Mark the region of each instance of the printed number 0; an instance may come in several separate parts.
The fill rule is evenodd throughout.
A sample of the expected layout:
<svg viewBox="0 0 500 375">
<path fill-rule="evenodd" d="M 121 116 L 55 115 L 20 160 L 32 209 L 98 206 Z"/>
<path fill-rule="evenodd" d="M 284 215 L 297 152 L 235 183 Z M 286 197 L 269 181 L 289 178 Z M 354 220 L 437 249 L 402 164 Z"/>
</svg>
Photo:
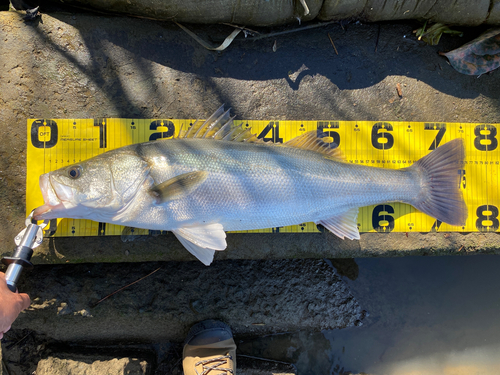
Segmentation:
<svg viewBox="0 0 500 375">
<path fill-rule="evenodd" d="M 31 142 L 34 147 L 39 148 L 50 148 L 54 147 L 57 143 L 58 139 L 58 127 L 55 121 L 51 120 L 35 120 L 32 124 L 30 134 L 31 132 Z M 47 141 L 40 141 L 40 136 L 45 137 L 50 134 L 50 139 Z M 49 127 L 49 131 L 45 131 L 39 128 L 44 128 Z"/>
</svg>

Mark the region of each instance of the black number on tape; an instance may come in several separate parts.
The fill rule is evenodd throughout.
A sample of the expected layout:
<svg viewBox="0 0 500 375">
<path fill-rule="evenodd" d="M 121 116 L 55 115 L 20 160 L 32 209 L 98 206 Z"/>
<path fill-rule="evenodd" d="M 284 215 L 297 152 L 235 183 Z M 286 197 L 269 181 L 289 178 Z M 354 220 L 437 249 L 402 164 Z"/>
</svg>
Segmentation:
<svg viewBox="0 0 500 375">
<path fill-rule="evenodd" d="M 333 138 L 333 143 L 339 146 L 341 141 L 339 133 L 335 130 L 339 128 L 339 122 L 335 121 L 331 122 L 325 121 L 318 121 L 317 126 L 318 129 L 327 134 L 328 134 L 328 136 Z"/>
<path fill-rule="evenodd" d="M 480 231 L 488 231 L 497 230 L 499 227 L 499 222 L 498 217 L 499 211 L 497 207 L 492 205 L 482 205 L 477 208 L 476 213 L 477 217 L 476 224 L 476 228 Z"/>
<path fill-rule="evenodd" d="M 461 186 L 464 190 L 466 187 L 466 173 L 465 169 L 460 169 L 459 171 L 458 169 L 459 179 L 459 183 L 458 187 L 460 188 Z"/>
<path fill-rule="evenodd" d="M 106 148 L 107 146 L 107 123 L 105 118 L 97 118 L 99 119 L 94 119 L 94 126 L 98 126 L 99 128 L 99 148 Z"/>
<path fill-rule="evenodd" d="M 394 138 L 390 131 L 393 131 L 393 127 L 390 123 L 384 122 L 379 122 L 373 125 L 372 130 L 371 139 L 373 147 L 380 150 L 387 150 L 393 147 L 394 143 Z"/>
<path fill-rule="evenodd" d="M 271 121 L 262 131 L 258 136 L 257 138 L 262 139 L 265 141 L 271 141 L 274 143 L 283 143 L 283 139 L 279 135 L 279 122 L 277 122 Z M 270 131 L 271 133 L 271 137 L 266 137 Z"/>
<path fill-rule="evenodd" d="M 394 217 L 388 214 L 394 214 L 394 208 L 390 205 L 379 205 L 374 208 L 372 215 L 372 228 L 378 232 L 391 232 L 394 228 Z"/>
<path fill-rule="evenodd" d="M 168 131 L 156 132 L 150 135 L 149 140 L 152 141 L 158 139 L 167 138 L 172 137 L 175 133 L 175 126 L 172 121 L 166 120 L 156 120 L 150 123 L 150 130 L 155 131 L 160 127 L 166 127 Z"/>
<path fill-rule="evenodd" d="M 31 132 L 31 142 L 34 147 L 39 148 L 50 148 L 54 147 L 57 143 L 58 139 L 58 127 L 55 121 L 51 120 L 43 119 L 45 120 L 35 120 L 32 124 L 30 134 Z M 45 140 L 48 136 L 49 140 Z M 40 138 L 44 139 L 42 142 Z"/>
<path fill-rule="evenodd" d="M 96 235 L 100 236 L 104 236 L 106 233 L 106 223 L 99 222 L 98 229 L 98 234 Z"/>
<path fill-rule="evenodd" d="M 428 149 L 429 150 L 435 150 L 439 145 L 446 131 L 446 124 L 444 123 L 425 123 L 424 128 L 424 130 L 438 130 L 438 132 L 435 138 Z"/>
<path fill-rule="evenodd" d="M 433 225 L 431 229 L 431 232 L 437 232 L 439 229 L 442 223 L 442 221 L 438 220 L 436 220 Z"/>
<path fill-rule="evenodd" d="M 498 145 L 498 142 L 496 138 L 497 130 L 495 126 L 491 125 L 477 125 L 474 130 L 474 134 L 477 136 L 474 140 L 474 145 L 477 150 L 484 151 L 492 151 L 496 149 Z M 486 133 L 482 134 L 481 132 Z"/>
</svg>

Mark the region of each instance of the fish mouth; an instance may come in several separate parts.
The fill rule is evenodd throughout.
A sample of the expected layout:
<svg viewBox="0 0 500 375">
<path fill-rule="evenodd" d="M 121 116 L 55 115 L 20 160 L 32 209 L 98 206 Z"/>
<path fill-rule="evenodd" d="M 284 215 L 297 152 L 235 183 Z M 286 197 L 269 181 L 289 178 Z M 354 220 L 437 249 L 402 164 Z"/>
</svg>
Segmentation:
<svg viewBox="0 0 500 375">
<path fill-rule="evenodd" d="M 44 174 L 40 176 L 39 183 L 44 201 L 44 205 L 38 207 L 34 210 L 33 217 L 36 220 L 41 220 L 57 218 L 60 211 L 73 207 L 73 204 L 69 203 L 73 195 L 72 189 L 69 187 L 58 183 L 52 184 L 49 174 Z"/>
</svg>

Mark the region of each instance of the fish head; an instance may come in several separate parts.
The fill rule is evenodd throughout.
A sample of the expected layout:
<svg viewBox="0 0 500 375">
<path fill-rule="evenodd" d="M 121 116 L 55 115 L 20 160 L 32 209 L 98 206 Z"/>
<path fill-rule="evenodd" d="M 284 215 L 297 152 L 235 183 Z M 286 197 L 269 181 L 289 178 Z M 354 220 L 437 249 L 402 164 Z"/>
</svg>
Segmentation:
<svg viewBox="0 0 500 375">
<path fill-rule="evenodd" d="M 40 176 L 39 183 L 45 204 L 35 209 L 34 216 L 35 220 L 41 220 L 57 218 L 81 218 L 105 221 L 127 206 L 136 194 L 148 176 L 150 167 L 146 161 L 134 153 L 120 150 L 111 151 L 79 163 L 67 166 L 47 173 Z"/>
</svg>

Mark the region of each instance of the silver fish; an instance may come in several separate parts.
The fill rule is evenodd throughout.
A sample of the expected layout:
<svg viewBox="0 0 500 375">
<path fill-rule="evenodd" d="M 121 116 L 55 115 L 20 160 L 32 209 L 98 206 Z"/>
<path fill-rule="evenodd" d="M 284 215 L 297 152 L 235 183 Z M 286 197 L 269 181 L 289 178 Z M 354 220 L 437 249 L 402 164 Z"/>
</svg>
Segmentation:
<svg viewBox="0 0 500 375">
<path fill-rule="evenodd" d="M 234 128 L 229 113 L 221 108 L 204 123 L 197 122 L 187 131 L 182 131 L 178 138 L 130 145 L 104 153 L 80 163 L 61 168 L 40 176 L 40 185 L 45 204 L 35 210 L 34 216 L 37 220 L 57 218 L 80 218 L 146 229 L 172 231 L 186 248 L 207 266 L 213 261 L 214 251 L 226 249 L 225 231 L 251 230 L 313 222 L 322 225 L 341 238 L 358 239 L 357 216 L 359 207 L 392 202 L 404 202 L 437 219 L 452 225 L 464 225 L 467 215 L 467 209 L 460 190 L 457 171 L 464 156 L 463 140 L 455 139 L 438 148 L 409 167 L 396 170 L 362 166 L 343 161 L 339 149 L 333 149 L 313 132 L 309 132 L 280 145 L 265 143 L 243 127 Z"/>
</svg>

